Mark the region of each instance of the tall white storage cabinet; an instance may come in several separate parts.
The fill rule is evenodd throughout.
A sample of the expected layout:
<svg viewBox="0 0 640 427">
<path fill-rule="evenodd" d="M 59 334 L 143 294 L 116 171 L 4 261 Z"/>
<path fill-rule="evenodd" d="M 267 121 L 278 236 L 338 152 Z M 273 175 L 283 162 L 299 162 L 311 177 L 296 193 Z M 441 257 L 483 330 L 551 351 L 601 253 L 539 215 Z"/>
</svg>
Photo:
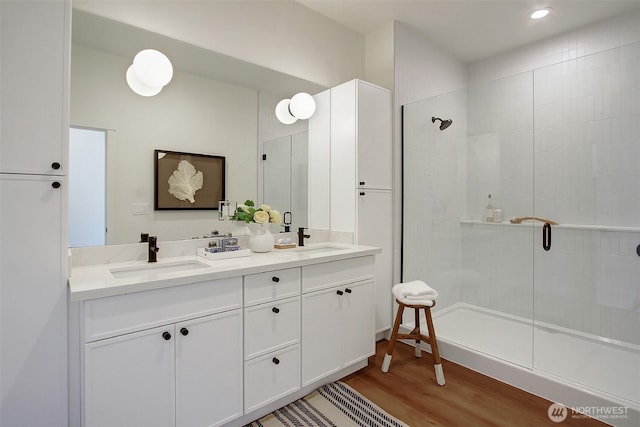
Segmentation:
<svg viewBox="0 0 640 427">
<path fill-rule="evenodd" d="M 334 231 L 354 232 L 354 243 L 382 247 L 382 253 L 376 256 L 375 268 L 376 332 L 390 329 L 392 313 L 391 284 L 392 280 L 392 108 L 391 93 L 387 90 L 361 80 L 356 79 L 337 86 L 314 96 L 318 107 L 315 115 L 309 120 L 309 133 L 310 153 L 321 153 L 315 157 L 310 156 L 310 173 L 316 169 L 320 171 L 330 170 L 329 191 L 314 191 L 320 184 L 310 187 L 310 205 L 321 205 L 328 199 L 329 228 Z M 323 223 L 311 221 L 311 227 L 322 228 Z M 310 176 L 310 182 L 314 180 L 314 176 Z"/>
<path fill-rule="evenodd" d="M 0 236 L 0 426 L 68 426 L 67 296 L 66 275 L 66 166 L 68 131 L 68 88 L 70 40 L 70 1 L 0 1 Z"/>
</svg>

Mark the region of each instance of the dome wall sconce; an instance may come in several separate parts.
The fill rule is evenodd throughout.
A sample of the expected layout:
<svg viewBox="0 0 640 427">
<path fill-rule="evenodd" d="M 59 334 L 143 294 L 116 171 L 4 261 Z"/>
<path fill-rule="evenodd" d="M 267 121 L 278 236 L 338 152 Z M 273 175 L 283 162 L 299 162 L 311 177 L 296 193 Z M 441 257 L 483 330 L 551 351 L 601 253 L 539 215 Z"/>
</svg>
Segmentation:
<svg viewBox="0 0 640 427">
<path fill-rule="evenodd" d="M 306 93 L 298 93 L 290 99 L 283 99 L 276 105 L 275 112 L 276 116 L 281 123 L 286 124 L 293 124 L 299 119 L 309 119 L 315 113 L 316 105 L 314 98 L 310 95 Z"/>
<path fill-rule="evenodd" d="M 156 95 L 171 81 L 173 74 L 173 66 L 165 54 L 153 49 L 146 49 L 141 51 L 134 57 L 132 65 L 128 69 L 126 73 L 126 80 L 129 86 L 136 94 L 147 97 Z"/>
</svg>

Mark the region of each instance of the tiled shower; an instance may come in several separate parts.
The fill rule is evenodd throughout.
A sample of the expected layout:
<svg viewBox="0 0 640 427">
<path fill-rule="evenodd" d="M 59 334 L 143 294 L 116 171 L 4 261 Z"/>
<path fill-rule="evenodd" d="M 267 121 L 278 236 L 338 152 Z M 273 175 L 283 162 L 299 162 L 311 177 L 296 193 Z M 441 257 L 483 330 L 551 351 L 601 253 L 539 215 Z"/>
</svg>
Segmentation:
<svg viewBox="0 0 640 427">
<path fill-rule="evenodd" d="M 440 292 L 435 313 L 437 338 L 553 378 L 625 406 L 640 408 L 640 43 L 633 43 L 490 81 L 476 82 L 461 90 L 403 105 L 403 280 L 422 279 Z M 501 223 L 484 221 L 488 195 L 492 195 L 491 203 L 502 210 Z M 543 223 L 547 220 L 559 223 L 551 226 L 551 248 L 543 249 Z M 453 125 L 442 131 L 430 120 L 434 116 L 453 120 Z M 511 217 L 540 217 L 512 225 Z"/>
</svg>

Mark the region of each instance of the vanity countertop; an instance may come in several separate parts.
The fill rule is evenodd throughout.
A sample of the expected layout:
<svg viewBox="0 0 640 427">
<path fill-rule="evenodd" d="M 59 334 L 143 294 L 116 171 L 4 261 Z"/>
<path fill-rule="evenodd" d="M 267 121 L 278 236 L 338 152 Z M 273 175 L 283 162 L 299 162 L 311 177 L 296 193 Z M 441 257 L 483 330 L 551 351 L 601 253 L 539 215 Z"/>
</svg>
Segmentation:
<svg viewBox="0 0 640 427">
<path fill-rule="evenodd" d="M 116 278 L 111 272 L 145 267 L 150 265 L 145 261 L 134 261 L 74 267 L 68 280 L 71 301 L 79 301 L 188 284 L 249 274 L 261 273 L 278 269 L 291 268 L 381 253 L 381 248 L 340 243 L 325 242 L 294 249 L 276 249 L 268 253 L 253 253 L 249 256 L 243 257 L 213 260 L 195 255 L 161 258 L 153 266 L 161 270 L 163 266 L 168 266 L 191 262 L 205 264 L 200 268 L 188 269 L 181 271 L 154 272 L 126 277 Z"/>
</svg>

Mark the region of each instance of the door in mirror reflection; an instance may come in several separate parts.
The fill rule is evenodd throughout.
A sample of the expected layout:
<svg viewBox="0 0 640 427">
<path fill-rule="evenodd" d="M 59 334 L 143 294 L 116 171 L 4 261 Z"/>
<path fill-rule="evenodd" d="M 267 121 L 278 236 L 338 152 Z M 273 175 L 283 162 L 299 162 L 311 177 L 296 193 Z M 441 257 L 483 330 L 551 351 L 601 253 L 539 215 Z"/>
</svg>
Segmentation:
<svg viewBox="0 0 640 427">
<path fill-rule="evenodd" d="M 106 130 L 96 129 L 70 128 L 69 145 L 69 247 L 97 246 L 106 244 Z"/>
<path fill-rule="evenodd" d="M 264 191 L 263 202 L 269 205 L 283 213 L 288 211 L 292 213 L 292 219 L 291 230 L 308 226 L 308 133 L 307 131 L 263 142 L 263 179 Z"/>
</svg>

